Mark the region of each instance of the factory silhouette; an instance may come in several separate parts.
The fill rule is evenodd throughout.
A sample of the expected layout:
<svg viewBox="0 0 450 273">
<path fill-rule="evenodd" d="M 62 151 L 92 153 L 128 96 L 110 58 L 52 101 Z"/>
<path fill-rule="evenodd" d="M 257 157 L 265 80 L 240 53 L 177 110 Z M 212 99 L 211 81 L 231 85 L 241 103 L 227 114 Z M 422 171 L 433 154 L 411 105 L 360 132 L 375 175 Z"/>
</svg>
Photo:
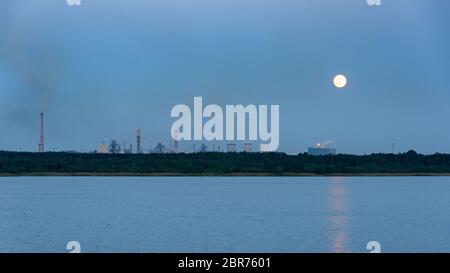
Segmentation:
<svg viewBox="0 0 450 273">
<path fill-rule="evenodd" d="M 245 142 L 244 141 L 242 150 L 238 150 L 238 142 L 226 143 L 226 148 L 221 148 L 221 144 L 212 143 L 212 147 L 210 147 L 203 142 L 199 147 L 196 147 L 195 142 L 192 146 L 192 150 L 188 151 L 179 151 L 179 145 L 177 140 L 173 140 L 171 147 L 168 147 L 161 142 L 157 142 L 156 146 L 152 147 L 150 142 L 149 148 L 145 151 L 142 147 L 142 130 L 138 128 L 136 130 L 135 149 L 133 149 L 133 144 L 127 144 L 124 140 L 121 145 L 116 139 L 104 139 L 99 146 L 98 150 L 91 151 L 91 153 L 108 154 L 157 154 L 184 153 L 188 152 L 192 153 L 221 152 L 233 153 L 240 152 L 251 153 L 256 152 L 253 147 L 253 143 Z M 323 143 L 319 143 L 308 148 L 307 153 L 311 155 L 319 156 L 326 155 L 336 155 L 336 149 L 328 146 L 334 142 L 330 141 L 326 141 Z M 44 113 L 40 112 L 40 132 L 39 137 L 38 152 L 41 153 L 45 152 L 44 139 Z"/>
</svg>

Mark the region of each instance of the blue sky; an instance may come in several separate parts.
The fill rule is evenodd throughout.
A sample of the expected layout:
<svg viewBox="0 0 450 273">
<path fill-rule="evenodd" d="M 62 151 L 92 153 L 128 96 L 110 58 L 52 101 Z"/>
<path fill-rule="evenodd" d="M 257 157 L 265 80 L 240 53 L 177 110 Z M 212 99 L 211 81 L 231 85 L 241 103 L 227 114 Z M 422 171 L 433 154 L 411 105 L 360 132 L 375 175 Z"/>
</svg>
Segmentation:
<svg viewBox="0 0 450 273">
<path fill-rule="evenodd" d="M 332 139 L 339 153 L 390 152 L 393 141 L 398 152 L 413 149 L 423 153 L 450 152 L 450 126 L 446 125 L 450 112 L 450 31 L 450 1 L 382 0 L 382 7 L 369 7 L 364 0 L 327 1 L 323 0 L 239 0 L 84 0 L 79 8 L 67 6 L 64 0 L 8 0 L 1 3 L 0 20 L 0 150 L 37 150 L 40 110 L 46 113 L 46 149 L 69 150 L 93 150 L 104 139 L 133 142 L 135 129 L 142 128 L 144 148 L 159 141 L 170 143 L 171 107 L 177 104 L 193 105 L 193 96 L 202 96 L 205 104 L 280 104 L 280 151 L 291 153 L 303 152 L 311 144 Z M 346 74 L 349 85 L 343 89 L 333 88 L 332 79 L 335 74 Z M 180 143 L 182 149 L 190 149 L 191 143 Z"/>
</svg>

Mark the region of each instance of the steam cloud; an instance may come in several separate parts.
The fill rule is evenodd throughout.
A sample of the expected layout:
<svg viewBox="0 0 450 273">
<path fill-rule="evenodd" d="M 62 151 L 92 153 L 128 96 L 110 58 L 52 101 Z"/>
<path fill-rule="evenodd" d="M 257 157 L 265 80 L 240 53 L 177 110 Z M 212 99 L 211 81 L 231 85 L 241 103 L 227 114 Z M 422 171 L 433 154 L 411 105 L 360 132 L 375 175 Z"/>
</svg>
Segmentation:
<svg viewBox="0 0 450 273">
<path fill-rule="evenodd" d="M 329 146 L 334 144 L 336 142 L 333 140 L 327 140 L 321 143 L 318 143 L 317 146 L 318 147 L 324 148 L 329 147 Z"/>
</svg>

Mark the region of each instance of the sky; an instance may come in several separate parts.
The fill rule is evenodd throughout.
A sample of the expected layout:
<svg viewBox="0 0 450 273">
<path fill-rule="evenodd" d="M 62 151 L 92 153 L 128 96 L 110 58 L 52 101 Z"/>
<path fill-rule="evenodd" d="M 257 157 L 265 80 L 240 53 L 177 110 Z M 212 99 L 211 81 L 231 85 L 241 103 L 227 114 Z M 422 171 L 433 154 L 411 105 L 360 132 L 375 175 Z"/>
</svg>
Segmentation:
<svg viewBox="0 0 450 273">
<path fill-rule="evenodd" d="M 382 0 L 382 6 L 370 6 L 362 0 L 81 0 L 81 6 L 68 6 L 65 0 L 4 0 L 0 6 L 0 150 L 37 151 L 39 139 L 39 112 L 45 112 L 46 150 L 96 150 L 102 141 L 111 139 L 134 144 L 136 128 L 141 128 L 144 150 L 160 141 L 171 146 L 170 128 L 175 119 L 170 116 L 172 106 L 179 104 L 193 105 L 193 96 L 202 96 L 205 104 L 280 105 L 280 140 L 279 151 L 289 153 L 305 152 L 307 147 L 319 142 L 332 142 L 339 153 L 364 153 L 391 152 L 393 142 L 397 153 L 412 149 L 425 154 L 438 152 L 450 153 L 450 128 L 446 119 L 450 116 L 450 1 L 432 0 Z M 333 76 L 344 73 L 348 80 L 347 87 L 340 89 L 333 86 Z M 191 150 L 192 142 L 180 142 L 180 150 Z"/>
</svg>

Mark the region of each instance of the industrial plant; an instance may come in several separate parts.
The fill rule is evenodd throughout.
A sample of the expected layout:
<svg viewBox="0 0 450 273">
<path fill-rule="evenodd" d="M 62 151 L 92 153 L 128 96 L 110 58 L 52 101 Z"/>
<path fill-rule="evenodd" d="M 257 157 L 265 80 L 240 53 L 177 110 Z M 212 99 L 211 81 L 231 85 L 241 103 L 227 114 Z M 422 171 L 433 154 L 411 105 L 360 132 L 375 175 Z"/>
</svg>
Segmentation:
<svg viewBox="0 0 450 273">
<path fill-rule="evenodd" d="M 117 139 L 106 139 L 101 142 L 97 150 L 91 152 L 102 154 L 143 154 L 144 150 L 141 143 L 142 135 L 142 130 L 138 127 L 135 132 L 136 141 L 135 146 L 137 148 L 133 151 L 133 144 L 129 144 L 127 148 L 127 142 L 124 140 L 121 146 Z M 216 150 L 216 143 L 212 143 L 212 150 L 203 142 L 197 149 L 193 143 L 191 153 L 220 152 L 235 153 L 241 151 L 246 153 L 250 153 L 254 152 L 252 143 L 243 143 L 243 149 L 238 151 L 237 143 L 231 142 L 226 144 L 226 150 L 221 150 L 220 145 L 218 145 Z M 336 155 L 336 148 L 329 147 L 334 141 L 326 141 L 307 148 L 307 154 L 315 156 L 332 155 Z M 173 147 L 168 147 L 159 141 L 155 147 L 149 146 L 145 153 L 150 154 L 160 154 L 179 153 L 179 144 L 177 140 L 173 140 Z M 44 113 L 40 112 L 40 132 L 39 137 L 38 152 L 41 153 L 45 152 L 44 143 Z M 178 135 L 178 132 L 174 133 Z"/>
<path fill-rule="evenodd" d="M 329 145 L 333 142 L 330 141 L 327 141 L 323 143 L 318 143 L 314 146 L 310 147 L 308 147 L 308 152 L 306 152 L 310 155 L 317 156 L 331 155 L 335 155 L 336 153 L 336 149 L 328 146 Z"/>
</svg>

